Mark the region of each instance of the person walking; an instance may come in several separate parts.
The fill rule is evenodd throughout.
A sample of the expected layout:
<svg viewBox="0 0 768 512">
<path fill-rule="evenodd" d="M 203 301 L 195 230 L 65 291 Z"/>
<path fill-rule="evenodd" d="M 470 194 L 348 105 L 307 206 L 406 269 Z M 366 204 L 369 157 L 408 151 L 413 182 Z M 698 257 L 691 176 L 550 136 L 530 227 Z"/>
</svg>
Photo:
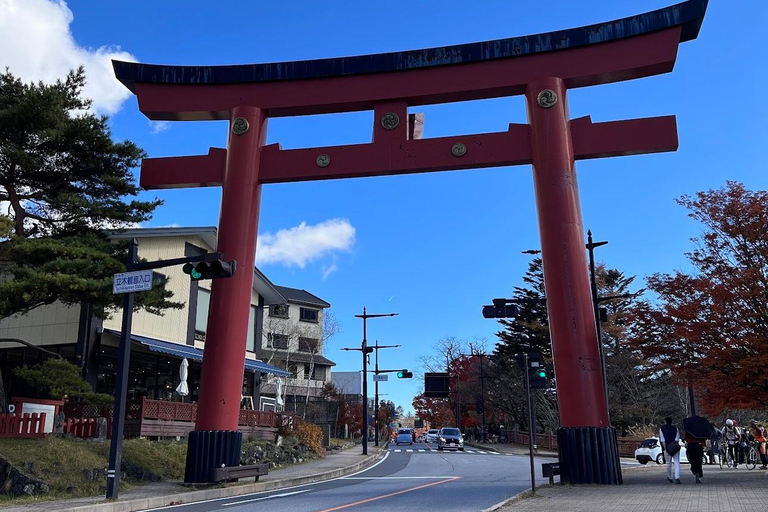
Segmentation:
<svg viewBox="0 0 768 512">
<path fill-rule="evenodd" d="M 685 436 L 687 455 L 688 460 L 691 466 L 691 471 L 694 475 L 696 484 L 700 484 L 703 477 L 703 466 L 704 448 L 706 444 L 706 439 L 698 439 L 686 431 Z"/>
<path fill-rule="evenodd" d="M 740 449 L 741 433 L 740 431 L 732 419 L 727 419 L 725 425 L 722 430 L 722 442 L 726 448 L 726 457 L 729 453 L 732 457 L 734 469 L 738 467 L 739 459 L 741 450 Z"/>
<path fill-rule="evenodd" d="M 665 417 L 665 424 L 660 427 L 659 438 L 661 446 L 666 454 L 667 470 L 667 475 L 669 483 L 673 483 L 673 465 L 674 467 L 674 482 L 678 484 L 682 483 L 680 479 L 680 434 L 678 429 L 672 423 L 672 417 Z"/>
<path fill-rule="evenodd" d="M 710 446 L 710 450 L 709 459 L 710 464 L 716 464 L 720 462 L 719 458 L 723 456 L 722 455 L 720 449 L 720 441 L 722 436 L 722 432 L 712 423 L 711 425 L 712 429 L 712 433 L 709 439 Z"/>
</svg>

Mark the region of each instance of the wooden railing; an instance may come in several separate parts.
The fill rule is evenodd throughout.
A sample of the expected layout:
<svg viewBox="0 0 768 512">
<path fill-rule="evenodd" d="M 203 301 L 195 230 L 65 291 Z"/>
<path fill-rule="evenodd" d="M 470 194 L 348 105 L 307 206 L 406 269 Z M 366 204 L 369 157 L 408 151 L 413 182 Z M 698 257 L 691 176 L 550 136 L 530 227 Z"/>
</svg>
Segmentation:
<svg viewBox="0 0 768 512">
<path fill-rule="evenodd" d="M 26 413 L 19 415 L 9 413 L 5 414 L 0 414 L 0 437 L 29 438 L 42 438 L 46 437 L 45 426 L 46 413 L 31 413 L 33 414 Z"/>
<path fill-rule="evenodd" d="M 623 457 L 634 457 L 634 453 L 636 449 L 642 441 L 642 439 L 630 438 L 618 438 L 617 441 L 619 455 Z M 557 436 L 553 434 L 537 433 L 535 437 L 538 449 L 543 449 L 551 451 L 557 451 L 558 445 L 557 440 Z M 529 442 L 529 435 L 527 432 L 515 431 L 507 431 L 506 435 L 509 442 L 514 444 L 528 446 Z"/>
<path fill-rule="evenodd" d="M 198 404 L 145 399 L 138 400 L 128 400 L 126 410 L 126 420 L 140 420 L 145 419 L 195 423 Z M 295 421 L 294 415 L 287 413 L 281 413 L 247 410 L 239 410 L 239 426 L 278 428 L 283 425 Z M 110 426 L 112 421 L 112 409 L 75 402 L 70 402 L 64 405 L 65 417 L 85 420 L 106 417 Z M 81 427 L 81 431 L 91 431 L 91 423 L 85 422 L 88 426 Z"/>
</svg>

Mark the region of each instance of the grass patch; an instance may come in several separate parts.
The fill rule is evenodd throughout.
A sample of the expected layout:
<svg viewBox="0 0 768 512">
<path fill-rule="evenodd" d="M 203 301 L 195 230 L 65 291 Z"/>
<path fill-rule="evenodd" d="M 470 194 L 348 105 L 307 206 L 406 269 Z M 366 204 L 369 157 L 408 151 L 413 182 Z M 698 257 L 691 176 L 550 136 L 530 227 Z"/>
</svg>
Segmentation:
<svg viewBox="0 0 768 512">
<path fill-rule="evenodd" d="M 7 460 L 23 472 L 49 484 L 51 492 L 42 497 L 30 498 L 12 498 L 2 495 L 0 501 L 4 504 L 20 504 L 25 500 L 58 499 L 100 495 L 106 492 L 105 471 L 107 467 L 110 446 L 109 442 L 97 442 L 49 437 L 44 439 L 0 439 L 0 456 Z M 146 480 L 183 480 L 186 451 L 186 442 L 158 442 L 141 439 L 129 439 L 124 441 L 122 459 L 127 471 L 126 479 L 121 479 L 120 490 L 127 490 Z M 87 472 L 102 471 L 95 480 L 87 478 Z"/>
</svg>

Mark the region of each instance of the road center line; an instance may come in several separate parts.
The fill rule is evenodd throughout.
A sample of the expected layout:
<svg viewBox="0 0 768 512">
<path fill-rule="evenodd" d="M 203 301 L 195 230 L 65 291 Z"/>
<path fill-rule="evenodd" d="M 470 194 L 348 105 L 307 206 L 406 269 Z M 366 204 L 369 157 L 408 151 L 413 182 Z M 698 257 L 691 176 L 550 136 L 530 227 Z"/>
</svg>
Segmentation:
<svg viewBox="0 0 768 512">
<path fill-rule="evenodd" d="M 321 510 L 317 512 L 332 512 L 356 506 L 387 498 L 425 488 L 450 482 L 461 478 L 463 477 L 452 477 L 447 479 L 422 485 L 388 494 L 366 499 L 340 506 Z"/>
<path fill-rule="evenodd" d="M 408 479 L 446 479 L 459 478 L 461 477 L 447 476 L 382 476 L 380 477 L 344 477 L 345 480 L 351 480 L 349 479 L 360 480 L 388 479 L 398 480 L 397 479 L 407 480 Z"/>
<path fill-rule="evenodd" d="M 270 499 L 283 497 L 290 496 L 307 492 L 314 490 L 312 489 L 306 489 L 302 490 L 285 493 L 277 494 L 272 495 L 263 497 L 244 500 L 222 504 L 222 506 L 230 506 L 245 503 L 266 500 Z"/>
</svg>

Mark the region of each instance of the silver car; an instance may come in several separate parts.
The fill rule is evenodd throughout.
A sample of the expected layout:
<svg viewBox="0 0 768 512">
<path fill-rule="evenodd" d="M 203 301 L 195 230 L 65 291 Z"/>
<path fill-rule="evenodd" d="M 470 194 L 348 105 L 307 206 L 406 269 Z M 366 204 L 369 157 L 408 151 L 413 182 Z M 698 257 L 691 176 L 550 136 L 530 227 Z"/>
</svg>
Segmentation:
<svg viewBox="0 0 768 512">
<path fill-rule="evenodd" d="M 431 429 L 429 430 L 428 430 L 425 436 L 425 441 L 428 443 L 432 442 L 433 443 L 438 441 L 439 434 L 439 430 L 437 429 Z"/>
<path fill-rule="evenodd" d="M 464 451 L 464 445 L 463 436 L 458 428 L 443 427 L 445 428 L 440 429 L 438 437 L 438 450 L 441 451 L 446 448 L 454 448 L 460 451 Z"/>
</svg>

